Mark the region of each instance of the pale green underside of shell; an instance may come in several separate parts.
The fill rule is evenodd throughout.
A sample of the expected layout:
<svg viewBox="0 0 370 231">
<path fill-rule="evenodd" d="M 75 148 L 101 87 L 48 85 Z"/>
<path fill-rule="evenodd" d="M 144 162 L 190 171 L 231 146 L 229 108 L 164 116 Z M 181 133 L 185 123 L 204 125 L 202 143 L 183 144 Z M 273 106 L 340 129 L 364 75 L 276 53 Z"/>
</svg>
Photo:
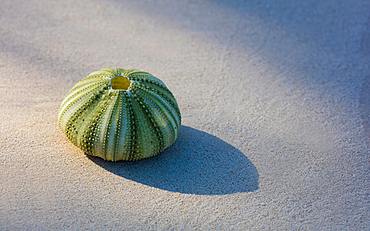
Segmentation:
<svg viewBox="0 0 370 231">
<path fill-rule="evenodd" d="M 58 118 L 59 125 L 71 142 L 80 148 L 87 154 L 100 157 L 106 160 L 113 161 L 126 160 L 131 161 L 150 157 L 156 155 L 174 143 L 178 136 L 181 120 L 180 110 L 174 97 L 162 81 L 148 73 L 135 70 L 126 70 L 118 68 L 106 68 L 92 73 L 76 84 L 67 94 L 62 102 Z M 113 90 L 111 84 L 111 79 L 118 76 L 126 76 L 131 83 L 127 90 Z"/>
</svg>

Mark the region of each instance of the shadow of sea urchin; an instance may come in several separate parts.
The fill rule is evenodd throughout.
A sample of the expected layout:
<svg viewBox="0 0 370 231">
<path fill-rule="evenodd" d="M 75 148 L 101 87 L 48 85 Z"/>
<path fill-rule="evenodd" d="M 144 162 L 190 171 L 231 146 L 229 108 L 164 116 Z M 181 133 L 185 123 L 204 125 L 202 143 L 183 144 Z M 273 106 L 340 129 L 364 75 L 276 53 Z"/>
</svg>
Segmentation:
<svg viewBox="0 0 370 231">
<path fill-rule="evenodd" d="M 62 102 L 58 118 L 59 125 L 70 141 L 81 149 L 87 154 L 100 157 L 110 161 L 128 160 L 129 161 L 142 159 L 154 156 L 173 144 L 178 136 L 181 120 L 180 110 L 174 97 L 162 81 L 148 73 L 136 70 L 127 70 L 119 68 L 106 68 L 92 73 L 76 84 L 67 94 Z"/>
</svg>

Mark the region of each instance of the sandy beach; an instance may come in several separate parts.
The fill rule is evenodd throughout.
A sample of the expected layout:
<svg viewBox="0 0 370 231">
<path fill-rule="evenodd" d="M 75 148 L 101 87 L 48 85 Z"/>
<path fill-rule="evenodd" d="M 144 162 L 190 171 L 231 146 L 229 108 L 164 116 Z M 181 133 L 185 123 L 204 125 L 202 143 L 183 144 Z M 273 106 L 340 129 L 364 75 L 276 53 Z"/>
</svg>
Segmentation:
<svg viewBox="0 0 370 231">
<path fill-rule="evenodd" d="M 244 1 L 208 0 L 200 1 L 93 0 L 89 1 L 1 0 L 0 8 L 0 230 L 370 230 L 370 10 L 370 2 L 365 0 L 323 1 L 274 1 L 270 0 Z M 86 155 L 69 141 L 57 124 L 59 107 L 65 95 L 80 80 L 92 72 L 107 67 L 133 68 L 149 72 L 162 80 L 175 96 L 182 114 L 182 123 L 178 140 L 160 155 L 137 162 L 110 162 Z"/>
</svg>

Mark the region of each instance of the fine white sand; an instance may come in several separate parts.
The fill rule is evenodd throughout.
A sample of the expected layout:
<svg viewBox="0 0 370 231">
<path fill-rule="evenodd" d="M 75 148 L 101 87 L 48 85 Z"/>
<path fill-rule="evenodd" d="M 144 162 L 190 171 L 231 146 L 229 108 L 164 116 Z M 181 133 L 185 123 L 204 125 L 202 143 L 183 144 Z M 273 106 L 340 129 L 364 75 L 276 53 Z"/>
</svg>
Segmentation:
<svg viewBox="0 0 370 231">
<path fill-rule="evenodd" d="M 365 0 L 323 1 L 228 1 L 224 0 L 174 1 L 65 0 L 61 1 L 35 0 L 1 0 L 0 8 L 0 230 L 38 229 L 109 230 L 151 229 L 155 230 L 176 229 L 244 230 L 255 229 L 332 229 L 366 230 L 370 228 L 370 171 L 368 142 L 370 131 L 370 2 Z M 142 161 L 113 163 L 87 156 L 70 142 L 57 126 L 57 117 L 60 104 L 66 93 L 82 78 L 94 71 L 107 67 L 134 68 L 150 72 L 165 82 L 178 101 L 183 119 L 179 138 L 174 145 L 156 157 Z"/>
</svg>

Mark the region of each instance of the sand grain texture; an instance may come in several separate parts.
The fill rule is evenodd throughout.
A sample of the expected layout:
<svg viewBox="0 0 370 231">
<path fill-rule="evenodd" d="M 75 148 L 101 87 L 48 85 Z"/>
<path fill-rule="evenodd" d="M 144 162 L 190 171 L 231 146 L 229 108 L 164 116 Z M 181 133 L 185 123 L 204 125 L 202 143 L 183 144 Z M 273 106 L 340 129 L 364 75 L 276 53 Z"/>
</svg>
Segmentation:
<svg viewBox="0 0 370 231">
<path fill-rule="evenodd" d="M 348 229 L 365 230 L 370 228 L 369 173 L 370 59 L 370 5 L 368 1 L 284 1 L 205 1 L 132 1 L 105 0 L 79 1 L 35 1 L 5 0 L 0 3 L 0 230 L 36 229 L 106 230 L 137 229 L 211 229 L 240 230 L 257 229 Z M 135 68 L 149 72 L 163 80 L 177 99 L 183 118 L 179 139 L 160 156 L 134 163 L 111 163 L 88 156 L 71 144 L 57 126 L 57 115 L 62 98 L 78 81 L 93 71 L 107 67 Z"/>
</svg>

